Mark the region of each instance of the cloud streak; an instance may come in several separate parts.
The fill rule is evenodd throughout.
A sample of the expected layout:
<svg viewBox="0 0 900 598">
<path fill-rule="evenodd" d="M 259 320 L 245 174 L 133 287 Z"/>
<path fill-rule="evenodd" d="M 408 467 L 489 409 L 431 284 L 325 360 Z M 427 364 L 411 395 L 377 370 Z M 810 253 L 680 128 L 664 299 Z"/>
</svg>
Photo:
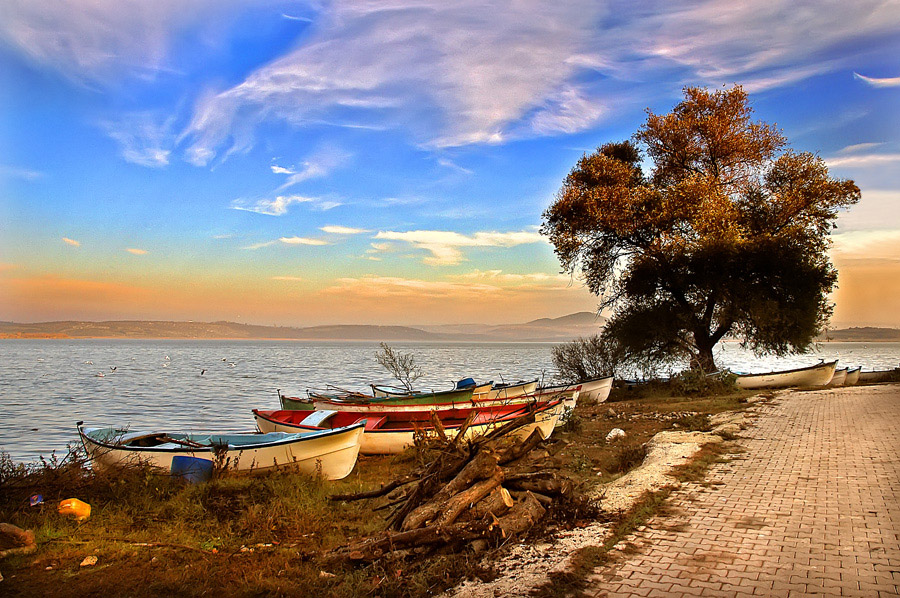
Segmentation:
<svg viewBox="0 0 900 598">
<path fill-rule="evenodd" d="M 80 247 L 81 243 L 79 241 L 71 239 L 72 238 L 62 237 L 62 241 L 67 244 L 71 246 L 78 247 Z"/>
<path fill-rule="evenodd" d="M 854 73 L 855 78 L 864 82 L 873 87 L 881 88 L 888 87 L 900 87 L 900 77 L 886 78 L 878 78 L 868 77 L 855 72 Z"/>
<path fill-rule="evenodd" d="M 419 249 L 429 252 L 430 256 L 423 259 L 424 264 L 436 266 L 456 265 L 465 260 L 461 248 L 488 247 L 512 247 L 523 244 L 547 242 L 539 233 L 530 231 L 504 232 L 477 232 L 471 236 L 451 231 L 417 230 L 408 232 L 380 231 L 375 235 L 374 239 L 406 242 Z"/>
</svg>

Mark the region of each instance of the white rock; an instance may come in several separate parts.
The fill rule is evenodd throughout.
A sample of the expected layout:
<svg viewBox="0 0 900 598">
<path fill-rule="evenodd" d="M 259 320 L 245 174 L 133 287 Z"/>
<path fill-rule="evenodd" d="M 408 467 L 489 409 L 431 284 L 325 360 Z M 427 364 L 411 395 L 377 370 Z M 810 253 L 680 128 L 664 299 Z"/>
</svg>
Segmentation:
<svg viewBox="0 0 900 598">
<path fill-rule="evenodd" d="M 80 564 L 81 567 L 85 567 L 92 566 L 96 565 L 98 561 L 98 556 L 91 555 L 84 558 L 84 559 Z"/>
<path fill-rule="evenodd" d="M 607 442 L 614 442 L 618 440 L 626 437 L 625 431 L 619 428 L 614 428 L 607 434 L 606 439 Z"/>
</svg>

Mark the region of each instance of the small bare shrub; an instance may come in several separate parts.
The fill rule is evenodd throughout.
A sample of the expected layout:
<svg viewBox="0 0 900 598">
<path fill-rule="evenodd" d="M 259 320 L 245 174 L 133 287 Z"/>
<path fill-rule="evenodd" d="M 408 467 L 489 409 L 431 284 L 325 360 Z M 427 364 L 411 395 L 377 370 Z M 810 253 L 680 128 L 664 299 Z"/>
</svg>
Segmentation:
<svg viewBox="0 0 900 598">
<path fill-rule="evenodd" d="M 422 376 L 422 372 L 415 360 L 415 357 L 411 354 L 406 354 L 396 351 L 386 343 L 380 343 L 381 348 L 375 355 L 377 362 L 387 369 L 404 387 L 407 391 L 411 391 L 413 387 L 413 383 Z"/>
</svg>

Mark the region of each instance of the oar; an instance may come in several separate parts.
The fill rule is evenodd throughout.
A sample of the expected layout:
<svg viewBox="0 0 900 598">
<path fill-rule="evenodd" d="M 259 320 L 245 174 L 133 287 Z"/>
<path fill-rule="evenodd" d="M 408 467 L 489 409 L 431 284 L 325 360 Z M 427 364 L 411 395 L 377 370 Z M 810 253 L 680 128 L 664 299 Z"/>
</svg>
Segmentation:
<svg viewBox="0 0 900 598">
<path fill-rule="evenodd" d="M 176 439 L 169 436 L 164 435 L 159 437 L 159 440 L 166 442 L 170 442 L 193 448 L 202 448 L 207 449 L 211 446 L 195 442 L 190 440 L 182 439 Z"/>
</svg>

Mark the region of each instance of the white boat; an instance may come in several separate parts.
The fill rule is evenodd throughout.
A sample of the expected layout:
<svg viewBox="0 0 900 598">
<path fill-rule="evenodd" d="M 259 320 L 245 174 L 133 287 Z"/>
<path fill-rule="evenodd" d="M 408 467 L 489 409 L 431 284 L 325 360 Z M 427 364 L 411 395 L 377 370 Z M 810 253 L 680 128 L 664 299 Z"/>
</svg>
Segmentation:
<svg viewBox="0 0 900 598">
<path fill-rule="evenodd" d="M 845 384 L 848 372 L 848 368 L 844 368 L 836 369 L 832 378 L 828 384 L 828 386 L 833 387 L 844 386 Z"/>
<path fill-rule="evenodd" d="M 861 384 L 868 384 L 889 381 L 899 374 L 897 370 L 877 370 L 875 371 L 860 371 L 858 383 Z"/>
<path fill-rule="evenodd" d="M 365 421 L 365 430 L 359 451 L 363 454 L 396 454 L 413 445 L 417 434 L 433 429 L 431 411 L 407 412 L 389 411 L 378 413 L 341 412 L 330 410 L 323 410 L 310 412 L 293 410 L 265 411 L 253 409 L 258 428 L 262 432 L 295 432 L 317 427 L 343 426 L 350 422 Z M 562 400 L 527 405 L 523 404 L 506 406 L 448 411 L 436 411 L 448 438 L 453 438 L 473 410 L 477 414 L 467 429 L 464 438 L 478 437 L 533 410 L 536 420 L 512 432 L 514 436 L 520 438 L 526 437 L 538 428 L 545 439 L 550 436 L 563 410 Z"/>
<path fill-rule="evenodd" d="M 833 361 L 795 369 L 756 374 L 739 374 L 734 384 L 739 388 L 749 390 L 772 388 L 795 387 L 805 387 L 824 386 L 829 384 L 834 376 L 837 361 Z"/>
<path fill-rule="evenodd" d="M 335 480 L 344 478 L 354 469 L 364 430 L 364 422 L 338 428 L 323 430 L 306 430 L 295 433 L 174 433 L 139 431 L 113 428 L 82 428 L 82 422 L 78 422 L 79 435 L 95 470 L 100 470 L 140 463 L 166 470 L 171 470 L 174 456 L 189 457 L 211 461 L 232 471 L 245 472 L 259 472 L 281 467 L 294 468 L 302 472 Z"/>
<path fill-rule="evenodd" d="M 538 379 L 531 381 L 521 381 L 513 383 L 503 384 L 494 384 L 491 389 L 487 394 L 487 399 L 494 401 L 506 401 L 515 402 L 516 399 L 520 399 L 529 395 L 533 395 L 537 389 Z"/>
<path fill-rule="evenodd" d="M 585 402 L 601 403 L 606 401 L 610 394 L 613 383 L 613 376 L 584 381 L 579 383 L 581 387 L 579 397 Z"/>
<path fill-rule="evenodd" d="M 858 384 L 861 370 L 861 365 L 859 367 L 848 369 L 844 384 L 846 386 L 852 386 Z"/>
</svg>

